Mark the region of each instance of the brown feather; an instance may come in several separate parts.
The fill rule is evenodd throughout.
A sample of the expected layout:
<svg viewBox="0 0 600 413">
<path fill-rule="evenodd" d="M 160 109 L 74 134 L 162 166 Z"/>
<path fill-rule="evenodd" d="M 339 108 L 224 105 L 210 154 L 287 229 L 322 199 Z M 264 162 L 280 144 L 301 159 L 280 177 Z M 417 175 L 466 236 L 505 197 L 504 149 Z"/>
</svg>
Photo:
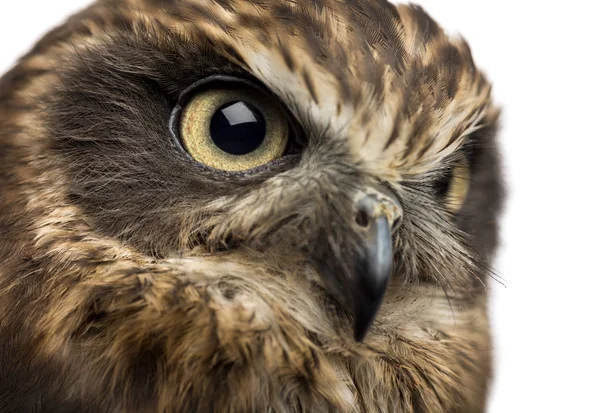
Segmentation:
<svg viewBox="0 0 600 413">
<path fill-rule="evenodd" d="M 423 10 L 414 6 L 393 6 L 381 0 L 252 0 L 100 0 L 48 34 L 0 82 L 0 411 L 5 412 L 407 412 L 484 412 L 491 360 L 486 287 L 497 236 L 497 216 L 502 195 L 494 137 L 498 112 L 491 101 L 489 84 L 474 64 L 465 41 L 449 38 Z M 306 135 L 300 158 L 246 175 L 217 174 L 198 167 L 172 146 L 168 126 L 170 112 L 180 93 L 203 76 L 222 73 L 255 79 L 276 95 L 297 120 Z M 351 315 L 323 288 L 313 258 L 344 257 L 323 239 L 353 239 L 344 230 L 352 193 L 361 185 L 382 180 L 399 195 L 405 218 L 395 237 L 396 271 L 379 314 L 364 343 L 353 341 Z M 459 152 L 467 154 L 472 180 L 463 208 L 454 215 L 434 196 L 432 187 Z"/>
</svg>

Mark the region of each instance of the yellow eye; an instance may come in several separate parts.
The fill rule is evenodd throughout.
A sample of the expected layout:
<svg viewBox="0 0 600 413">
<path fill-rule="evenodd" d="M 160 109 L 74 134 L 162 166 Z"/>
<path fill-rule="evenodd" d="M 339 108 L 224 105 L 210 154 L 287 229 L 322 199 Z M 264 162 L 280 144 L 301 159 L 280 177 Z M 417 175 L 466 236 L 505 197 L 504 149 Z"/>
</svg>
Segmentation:
<svg viewBox="0 0 600 413">
<path fill-rule="evenodd" d="M 287 146 L 289 133 L 287 118 L 274 99 L 249 86 L 236 83 L 235 88 L 221 87 L 203 90 L 191 98 L 182 110 L 179 127 L 180 140 L 186 151 L 197 161 L 213 168 L 228 171 L 239 171 L 251 169 L 270 162 L 283 156 Z"/>
<path fill-rule="evenodd" d="M 452 171 L 452 176 L 450 180 L 445 199 L 446 204 L 449 210 L 454 213 L 458 212 L 461 208 L 468 194 L 469 186 L 470 173 L 466 158 L 463 157 L 460 162 L 456 165 Z"/>
</svg>

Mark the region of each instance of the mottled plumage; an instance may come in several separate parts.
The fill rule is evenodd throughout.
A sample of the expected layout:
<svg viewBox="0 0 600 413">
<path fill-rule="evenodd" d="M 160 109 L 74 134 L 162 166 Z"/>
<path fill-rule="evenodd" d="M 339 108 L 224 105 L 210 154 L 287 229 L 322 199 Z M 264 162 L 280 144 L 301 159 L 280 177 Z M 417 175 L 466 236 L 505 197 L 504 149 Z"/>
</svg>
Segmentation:
<svg viewBox="0 0 600 413">
<path fill-rule="evenodd" d="M 451 38 L 418 6 L 392 5 L 382 0 L 121 0 L 100 0 L 48 34 L 0 82 L 0 412 L 483 412 L 490 377 L 491 347 L 486 305 L 490 262 L 496 245 L 496 222 L 501 195 L 494 137 L 498 112 L 490 99 L 490 85 L 474 64 L 466 42 Z M 250 173 L 219 173 L 196 164 L 174 144 L 169 128 L 171 113 L 184 89 L 208 75 L 234 76 L 263 84 L 294 117 L 301 131 L 297 153 Z M 383 303 L 363 343 L 353 339 L 352 311 L 332 291 L 345 295 L 346 267 L 363 241 L 355 225 L 354 197 L 375 184 L 384 186 L 401 202 L 402 216 L 394 230 L 394 271 Z M 455 211 L 444 198 L 449 176 L 459 162 L 466 162 L 470 173 L 467 197 Z M 323 270 L 328 268 L 333 287 L 323 284 Z"/>
</svg>

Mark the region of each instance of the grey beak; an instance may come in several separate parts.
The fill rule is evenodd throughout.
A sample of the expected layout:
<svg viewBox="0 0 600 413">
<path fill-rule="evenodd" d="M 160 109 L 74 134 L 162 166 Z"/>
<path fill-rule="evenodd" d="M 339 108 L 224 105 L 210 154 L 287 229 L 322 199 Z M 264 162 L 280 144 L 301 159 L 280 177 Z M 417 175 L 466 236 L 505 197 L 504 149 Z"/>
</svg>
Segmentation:
<svg viewBox="0 0 600 413">
<path fill-rule="evenodd" d="M 393 263 L 394 255 L 393 251 L 392 226 L 398 221 L 401 214 L 401 207 L 394 197 L 386 197 L 379 192 L 375 195 L 369 194 L 357 201 L 357 222 L 364 234 L 362 256 L 358 257 L 356 265 L 352 290 L 354 321 L 354 336 L 357 341 L 363 340 L 378 311 L 384 296 L 393 271 Z"/>
<path fill-rule="evenodd" d="M 328 291 L 342 305 L 353 313 L 355 341 L 363 341 L 380 307 L 393 272 L 394 254 L 393 235 L 402 218 L 403 212 L 398 198 L 392 191 L 380 185 L 365 188 L 365 189 L 355 194 L 353 206 L 354 215 L 340 217 L 339 224 L 347 227 L 338 239 L 328 239 L 326 234 L 319 234 L 317 240 L 308 251 L 320 274 L 323 282 Z"/>
</svg>

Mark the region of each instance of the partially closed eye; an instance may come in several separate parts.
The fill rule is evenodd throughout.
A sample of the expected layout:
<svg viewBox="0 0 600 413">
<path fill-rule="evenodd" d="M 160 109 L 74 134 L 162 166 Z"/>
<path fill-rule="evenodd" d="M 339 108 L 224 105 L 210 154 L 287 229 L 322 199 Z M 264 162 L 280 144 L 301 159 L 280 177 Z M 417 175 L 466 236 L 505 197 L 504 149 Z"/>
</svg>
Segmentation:
<svg viewBox="0 0 600 413">
<path fill-rule="evenodd" d="M 463 156 L 460 162 L 455 165 L 452 170 L 447 192 L 445 198 L 445 202 L 448 210 L 454 213 L 458 212 L 461 208 L 467 196 L 469 188 L 470 171 L 466 160 Z"/>
<path fill-rule="evenodd" d="M 189 154 L 200 163 L 218 169 L 228 171 L 240 171 L 254 168 L 280 158 L 284 153 L 288 144 L 289 128 L 286 116 L 275 100 L 252 87 L 244 84 L 234 84 L 233 87 L 219 87 L 202 90 L 191 98 L 184 107 L 180 118 L 179 131 L 181 143 Z"/>
<path fill-rule="evenodd" d="M 461 209 L 463 205 L 469 190 L 470 172 L 468 163 L 464 154 L 451 168 L 444 172 L 440 178 L 434 184 L 434 190 L 436 194 L 443 203 L 447 210 L 452 213 L 456 213 Z"/>
</svg>

